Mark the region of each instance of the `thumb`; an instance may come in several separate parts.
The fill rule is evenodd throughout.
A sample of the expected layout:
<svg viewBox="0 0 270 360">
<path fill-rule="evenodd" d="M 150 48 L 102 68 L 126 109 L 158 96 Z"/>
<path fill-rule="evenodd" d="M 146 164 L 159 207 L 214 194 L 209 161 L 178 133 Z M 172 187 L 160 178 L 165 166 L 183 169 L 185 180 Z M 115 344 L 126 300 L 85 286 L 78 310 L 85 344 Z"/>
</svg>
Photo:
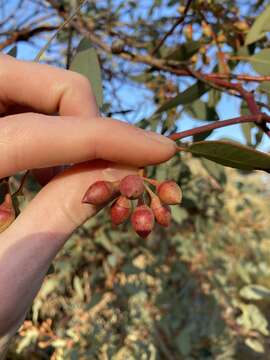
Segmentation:
<svg viewBox="0 0 270 360">
<path fill-rule="evenodd" d="M 83 163 L 74 165 L 57 175 L 42 189 L 6 231 L 5 236 L 9 234 L 20 234 L 20 237 L 39 232 L 46 233 L 61 233 L 61 237 L 68 237 L 76 228 L 82 224 L 89 218 L 97 213 L 101 209 L 92 205 L 81 203 L 84 194 L 90 185 L 98 180 L 115 181 L 120 179 L 129 174 L 138 172 L 136 168 L 117 164 L 103 160 L 94 160 Z"/>
<path fill-rule="evenodd" d="M 53 259 L 74 230 L 101 209 L 94 206 L 82 203 L 81 200 L 88 187 L 97 180 L 116 181 L 128 174 L 136 172 L 136 168 L 123 167 L 103 160 L 96 160 L 76 165 L 64 171 L 51 180 L 36 196 L 11 225 L 7 230 L 0 234 L 0 291 L 1 295 L 0 304 L 0 335 L 16 324 L 22 319 L 33 300 Z M 12 286 L 9 285 L 12 278 Z"/>
</svg>

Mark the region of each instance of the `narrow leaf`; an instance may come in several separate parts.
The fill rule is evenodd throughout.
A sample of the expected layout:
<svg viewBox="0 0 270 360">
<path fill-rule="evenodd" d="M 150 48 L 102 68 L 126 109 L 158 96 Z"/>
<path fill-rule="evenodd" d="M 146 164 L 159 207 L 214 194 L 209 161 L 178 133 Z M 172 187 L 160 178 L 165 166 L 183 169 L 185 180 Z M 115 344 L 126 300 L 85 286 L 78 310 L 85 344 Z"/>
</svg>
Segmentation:
<svg viewBox="0 0 270 360">
<path fill-rule="evenodd" d="M 256 72 L 260 74 L 265 76 L 270 74 L 270 49 L 268 48 L 269 49 L 264 49 L 254 55 L 250 57 L 249 56 L 249 61 Z"/>
<path fill-rule="evenodd" d="M 206 158 L 222 165 L 234 168 L 245 170 L 270 170 L 270 155 L 250 148 L 246 146 L 236 143 L 229 141 L 203 141 L 194 143 L 187 147 L 186 151 L 198 156 Z"/>
<path fill-rule="evenodd" d="M 241 129 L 246 140 L 246 144 L 249 146 L 253 145 L 252 144 L 252 135 L 251 130 L 255 127 L 254 123 L 242 123 L 241 125 Z M 242 101 L 241 106 L 241 115 L 249 115 L 250 113 L 249 109 L 246 102 L 244 101 Z"/>
<path fill-rule="evenodd" d="M 7 54 L 15 58 L 17 57 L 17 45 L 14 46 L 9 50 Z"/>
<path fill-rule="evenodd" d="M 196 119 L 200 120 L 211 121 L 215 121 L 219 119 L 218 115 L 214 107 L 210 107 L 207 103 L 204 102 L 199 99 L 190 104 L 189 104 L 185 107 L 185 111 L 187 112 Z"/>
<path fill-rule="evenodd" d="M 209 90 L 209 86 L 202 82 L 198 81 L 197 83 L 191 86 L 187 89 L 181 93 L 180 93 L 172 99 L 166 102 L 158 108 L 157 113 L 164 111 L 166 111 L 179 105 L 185 105 L 190 103 L 196 100 Z"/>
<path fill-rule="evenodd" d="M 247 35 L 245 42 L 245 45 L 248 45 L 254 43 L 254 42 L 259 40 L 263 37 L 264 37 L 267 31 L 270 31 L 269 23 L 270 19 L 270 6 L 268 6 L 257 18 L 253 24 Z"/>
<path fill-rule="evenodd" d="M 243 133 L 244 137 L 245 135 L 246 143 L 249 146 L 253 145 L 252 144 L 252 135 L 251 130 L 253 129 L 254 125 L 251 123 L 242 123 L 241 125 L 241 129 Z"/>
<path fill-rule="evenodd" d="M 80 42 L 77 47 L 76 52 L 77 53 L 78 53 L 85 50 L 89 49 L 93 47 L 91 41 L 87 38 L 84 37 Z"/>
<path fill-rule="evenodd" d="M 194 54 L 196 54 L 202 45 L 201 42 L 197 41 L 189 41 L 189 42 L 182 44 L 179 46 L 166 56 L 167 59 L 179 61 L 186 61 L 190 59 Z"/>
<path fill-rule="evenodd" d="M 257 339 L 252 338 L 249 338 L 245 339 L 245 344 L 253 350 L 258 353 L 264 353 L 264 347 L 262 343 Z"/>
<path fill-rule="evenodd" d="M 204 140 L 210 136 L 212 134 L 213 130 L 209 130 L 211 131 L 204 132 L 200 134 L 193 135 L 193 142 L 199 142 Z"/>
<path fill-rule="evenodd" d="M 260 285 L 253 284 L 243 287 L 240 291 L 240 296 L 245 299 L 250 300 L 270 300 L 270 289 Z"/>
<path fill-rule="evenodd" d="M 85 50 L 78 52 L 73 59 L 70 66 L 70 70 L 75 71 L 87 77 L 90 82 L 96 98 L 98 106 L 101 107 L 103 100 L 103 91 L 102 84 L 101 71 L 97 54 L 94 48 L 90 48 Z"/>
</svg>

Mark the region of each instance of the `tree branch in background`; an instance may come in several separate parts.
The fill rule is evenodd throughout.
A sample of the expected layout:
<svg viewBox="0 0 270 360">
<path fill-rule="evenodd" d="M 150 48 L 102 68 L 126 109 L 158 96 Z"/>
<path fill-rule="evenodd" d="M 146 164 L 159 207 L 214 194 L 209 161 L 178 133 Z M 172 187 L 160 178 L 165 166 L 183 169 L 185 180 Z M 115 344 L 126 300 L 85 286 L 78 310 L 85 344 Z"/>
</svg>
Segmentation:
<svg viewBox="0 0 270 360">
<path fill-rule="evenodd" d="M 211 130 L 241 123 L 246 123 L 253 122 L 257 124 L 264 122 L 270 123 L 270 116 L 264 113 L 258 113 L 260 114 L 255 114 L 251 115 L 236 117 L 231 119 L 213 122 L 211 124 L 205 125 L 188 130 L 176 133 L 173 134 L 169 136 L 170 139 L 175 140 L 180 140 L 180 139 L 199 134 L 207 132 Z"/>
<path fill-rule="evenodd" d="M 252 76 L 243 74 L 239 74 L 203 73 L 197 70 L 193 70 L 188 66 L 188 62 L 182 62 L 165 59 L 160 59 L 154 56 L 158 50 L 166 40 L 173 32 L 179 24 L 183 22 L 193 0 L 189 0 L 185 8 L 183 15 L 177 20 L 169 31 L 165 34 L 151 54 L 146 55 L 132 52 L 133 51 L 124 49 L 117 55 L 125 60 L 150 66 L 158 70 L 168 72 L 180 76 L 192 77 L 205 83 L 209 86 L 220 91 L 226 91 L 231 95 L 238 96 L 238 94 L 245 100 L 252 115 L 256 115 L 253 121 L 266 134 L 270 137 L 270 131 L 267 125 L 268 119 L 261 115 L 259 106 L 254 97 L 254 94 L 247 91 L 243 88 L 242 84 L 232 82 L 229 80 L 248 81 L 260 82 L 265 81 L 270 81 L 270 76 Z M 92 43 L 98 47 L 106 53 L 113 54 L 111 46 L 104 41 L 94 32 L 93 23 L 90 21 L 85 21 L 82 16 L 75 19 L 72 16 L 71 27 L 80 34 L 90 39 Z M 13 34 L 13 38 L 8 39 L 2 44 L 2 48 L 10 44 L 10 43 L 28 39 L 38 33 L 44 31 L 51 31 L 56 29 L 56 27 L 38 27 L 38 28 L 25 31 L 25 29 Z M 63 6 L 59 6 L 59 3 L 53 0 L 47 0 L 57 12 L 59 16 L 64 18 L 64 23 L 71 20 L 68 13 Z M 71 40 L 69 36 L 67 60 L 68 67 L 70 60 L 70 50 Z M 229 125 L 226 120 L 215 124 L 216 128 Z M 241 122 L 250 122 L 241 117 L 240 117 Z M 80 6 L 81 7 L 87 1 L 83 1 Z M 214 126 L 212 124 L 208 126 Z"/>
<path fill-rule="evenodd" d="M 10 31 L 10 32 L 0 33 L 0 36 L 5 36 L 9 34 L 10 33 L 10 35 L 5 41 L 0 44 L 0 51 L 9 46 L 17 42 L 22 41 L 27 41 L 31 38 L 41 33 L 45 32 L 49 32 L 57 30 L 58 26 L 39 26 L 39 27 L 32 29 L 28 28 L 24 28 L 19 30 Z"/>
<path fill-rule="evenodd" d="M 71 61 L 72 53 L 72 40 L 73 32 L 73 28 L 70 26 L 68 30 L 68 37 L 67 46 L 66 63 L 66 69 L 69 69 Z"/>
<path fill-rule="evenodd" d="M 164 43 L 167 39 L 181 23 L 183 23 L 185 19 L 191 5 L 192 1 L 193 0 L 188 0 L 182 16 L 178 19 L 176 21 L 171 28 L 161 39 L 157 45 L 153 50 L 151 53 L 152 56 L 156 54 L 160 48 Z"/>
</svg>

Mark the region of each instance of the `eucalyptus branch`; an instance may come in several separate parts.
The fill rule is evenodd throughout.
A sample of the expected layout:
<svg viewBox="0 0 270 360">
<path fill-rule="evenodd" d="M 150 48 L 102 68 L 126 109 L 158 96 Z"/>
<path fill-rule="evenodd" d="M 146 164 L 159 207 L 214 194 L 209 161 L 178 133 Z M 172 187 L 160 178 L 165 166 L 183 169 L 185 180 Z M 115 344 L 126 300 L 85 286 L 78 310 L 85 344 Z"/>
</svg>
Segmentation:
<svg viewBox="0 0 270 360">
<path fill-rule="evenodd" d="M 214 85 L 214 80 L 234 80 L 253 82 L 259 82 L 270 81 L 270 76 L 255 76 L 244 74 L 203 73 L 198 71 L 194 71 L 189 68 L 183 68 L 183 65 L 187 65 L 187 62 L 180 62 L 160 59 L 150 54 L 143 55 L 138 53 L 135 53 L 130 50 L 123 49 L 121 53 L 116 54 L 123 59 L 131 62 L 144 64 L 154 68 L 155 69 L 163 71 L 180 76 L 199 78 L 203 81 L 208 83 L 210 86 L 224 92 L 224 87 L 215 83 Z M 91 40 L 91 42 L 101 49 L 103 51 L 111 55 L 113 54 L 111 46 L 102 40 L 103 39 L 93 32 L 93 25 L 89 21 L 87 22 L 82 19 L 78 19 L 77 23 L 73 23 L 73 28 L 83 36 Z M 48 0 L 61 17 L 68 19 L 68 13 L 62 10 L 60 11 L 58 6 L 53 0 Z M 235 94 L 229 93 L 233 95 Z"/>
<path fill-rule="evenodd" d="M 85 5 L 88 1 L 89 0 L 85 0 L 80 3 L 80 4 L 68 18 L 60 25 L 55 33 L 48 41 L 44 46 L 45 47 L 42 47 L 37 55 L 34 60 L 36 62 L 38 62 L 43 54 L 49 47 L 52 42 L 60 31 L 68 24 L 72 21 L 72 20 L 79 12 L 83 5 Z"/>
<path fill-rule="evenodd" d="M 47 26 L 43 25 L 45 26 L 41 26 L 34 28 L 24 28 L 13 32 L 9 31 L 5 33 L 1 33 L 0 36 L 6 36 L 10 34 L 10 36 L 5 39 L 0 45 L 0 51 L 13 44 L 19 41 L 26 41 L 37 35 L 41 33 L 48 32 L 50 32 L 55 30 L 58 28 L 55 26 Z"/>
<path fill-rule="evenodd" d="M 270 123 L 270 116 L 264 113 L 258 113 L 260 114 L 255 114 L 244 116 L 236 117 L 231 119 L 219 121 L 216 121 L 212 123 L 191 129 L 173 134 L 168 137 L 173 140 L 178 140 L 187 137 L 207 132 L 215 129 L 224 127 L 237 124 L 240 123 L 250 123 L 248 122 L 260 123 L 265 122 Z"/>
<path fill-rule="evenodd" d="M 67 46 L 66 63 L 66 69 L 69 69 L 71 61 L 72 53 L 72 41 L 73 33 L 73 29 L 71 26 L 68 31 L 68 39 Z"/>
<path fill-rule="evenodd" d="M 186 5 L 182 16 L 178 19 L 176 21 L 171 28 L 161 39 L 157 45 L 153 50 L 151 53 L 152 56 L 157 53 L 157 52 L 167 39 L 174 31 L 185 19 L 190 7 L 192 3 L 192 0 L 188 0 Z"/>
</svg>

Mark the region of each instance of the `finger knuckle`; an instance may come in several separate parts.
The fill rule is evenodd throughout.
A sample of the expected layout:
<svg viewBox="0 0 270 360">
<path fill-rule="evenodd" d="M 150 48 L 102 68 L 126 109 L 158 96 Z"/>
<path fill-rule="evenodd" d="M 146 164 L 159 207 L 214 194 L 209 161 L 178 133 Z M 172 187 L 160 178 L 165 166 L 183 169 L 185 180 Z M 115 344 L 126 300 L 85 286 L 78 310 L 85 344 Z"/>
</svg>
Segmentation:
<svg viewBox="0 0 270 360">
<path fill-rule="evenodd" d="M 92 88 L 90 82 L 87 77 L 79 73 L 73 72 L 71 72 L 72 80 L 71 78 L 72 85 L 76 87 L 77 89 L 85 91 L 89 91 L 92 92 Z"/>
</svg>

